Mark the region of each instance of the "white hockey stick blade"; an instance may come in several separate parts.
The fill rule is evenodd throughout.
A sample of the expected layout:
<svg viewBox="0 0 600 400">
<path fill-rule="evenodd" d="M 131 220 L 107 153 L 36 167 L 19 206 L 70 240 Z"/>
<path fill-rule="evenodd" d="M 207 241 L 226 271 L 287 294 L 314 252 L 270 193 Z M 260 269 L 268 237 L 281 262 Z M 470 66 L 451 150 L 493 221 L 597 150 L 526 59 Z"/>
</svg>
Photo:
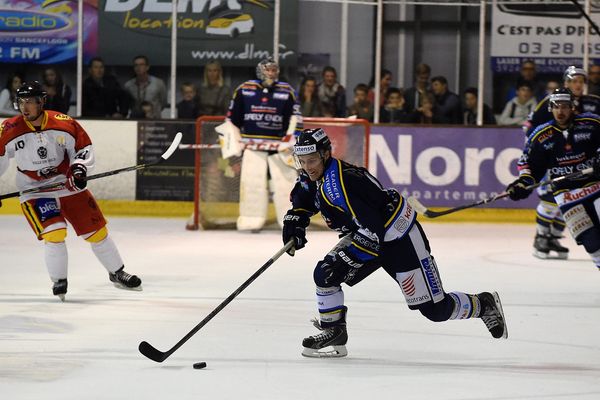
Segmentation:
<svg viewBox="0 0 600 400">
<path fill-rule="evenodd" d="M 408 203 L 419 213 L 424 215 L 427 210 L 427 208 L 413 196 L 411 196 L 408 199 Z"/>
<path fill-rule="evenodd" d="M 183 136 L 181 132 L 177 132 L 173 141 L 167 150 L 160 157 L 164 160 L 170 159 L 169 158 L 177 149 L 178 148 Z"/>
</svg>

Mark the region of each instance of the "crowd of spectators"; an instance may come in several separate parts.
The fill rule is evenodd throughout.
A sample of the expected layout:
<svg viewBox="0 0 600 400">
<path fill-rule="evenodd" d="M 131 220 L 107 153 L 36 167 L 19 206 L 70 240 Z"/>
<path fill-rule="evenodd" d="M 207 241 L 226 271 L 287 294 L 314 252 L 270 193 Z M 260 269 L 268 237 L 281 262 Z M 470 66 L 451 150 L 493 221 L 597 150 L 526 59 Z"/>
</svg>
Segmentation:
<svg viewBox="0 0 600 400">
<path fill-rule="evenodd" d="M 346 89 L 338 81 L 336 69 L 331 66 L 324 67 L 320 76 L 306 76 L 299 85 L 298 94 L 302 114 L 307 117 L 355 117 L 374 121 L 377 112 L 380 123 L 436 124 L 451 125 L 475 125 L 477 121 L 478 89 L 473 87 L 466 88 L 459 94 L 452 92 L 446 77 L 439 75 L 432 77 L 432 69 L 428 64 L 422 63 L 415 66 L 413 85 L 405 89 L 394 86 L 394 78 L 391 71 L 383 69 L 380 76 L 380 105 L 375 105 L 375 81 L 373 77 L 368 85 L 360 82 L 353 88 L 352 96 L 347 99 Z M 133 77 L 121 85 L 114 75 L 107 73 L 104 61 L 97 56 L 89 61 L 87 77 L 83 81 L 82 117 L 107 118 L 160 119 L 168 105 L 166 84 L 162 79 L 150 73 L 151 66 L 147 56 L 139 55 L 132 59 Z M 483 124 L 488 125 L 521 125 L 538 103 L 549 93 L 561 84 L 558 80 L 550 79 L 543 81 L 538 78 L 535 62 L 526 60 L 522 64 L 517 78 L 504 89 L 502 108 L 495 102 L 496 115 L 490 106 L 483 104 Z M 216 61 L 211 61 L 204 65 L 201 82 L 185 81 L 178 86 L 177 118 L 192 119 L 205 115 L 225 115 L 233 90 L 225 84 L 222 66 Z M 42 72 L 38 79 L 47 91 L 47 109 L 68 113 L 73 100 L 73 90 L 63 80 L 59 70 L 49 65 Z M 0 115 L 9 117 L 18 113 L 13 106 L 16 90 L 26 78 L 21 73 L 13 73 L 8 76 L 5 87 L 0 91 Z M 589 69 L 588 94 L 600 95 L 600 65 L 592 65 Z"/>
</svg>

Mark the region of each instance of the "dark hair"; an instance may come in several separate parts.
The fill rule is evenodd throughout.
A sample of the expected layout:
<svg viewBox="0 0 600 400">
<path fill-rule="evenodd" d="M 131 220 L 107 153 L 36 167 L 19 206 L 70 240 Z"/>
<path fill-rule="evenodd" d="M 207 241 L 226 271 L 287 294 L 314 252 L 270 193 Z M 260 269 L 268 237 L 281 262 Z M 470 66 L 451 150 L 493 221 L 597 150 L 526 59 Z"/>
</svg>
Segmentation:
<svg viewBox="0 0 600 400">
<path fill-rule="evenodd" d="M 390 95 L 395 93 L 401 95 L 399 96 L 403 97 L 403 93 L 402 90 L 396 87 L 391 87 L 386 91 L 385 96 L 386 101 L 388 98 L 389 100 Z"/>
<path fill-rule="evenodd" d="M 534 61 L 531 59 L 526 59 L 522 61 L 520 66 L 522 67 L 526 64 L 533 64 L 535 68 L 536 64 L 535 61 Z"/>
<path fill-rule="evenodd" d="M 132 60 L 132 62 L 136 62 L 134 61 L 138 59 L 143 59 L 145 61 L 146 65 L 149 65 L 149 61 L 147 57 L 144 55 L 139 55 L 135 56 Z"/>
<path fill-rule="evenodd" d="M 360 83 L 356 85 L 353 91 L 355 93 L 357 92 L 355 91 L 361 90 L 365 92 L 366 93 L 368 93 L 369 89 L 369 87 L 363 83 Z"/>
<path fill-rule="evenodd" d="M 386 69 L 382 69 L 381 72 L 380 79 L 387 75 L 393 76 L 391 71 Z M 373 88 L 375 85 L 375 77 L 372 77 L 369 83 L 369 87 Z"/>
<path fill-rule="evenodd" d="M 415 75 L 421 74 L 424 73 L 431 74 L 431 67 L 427 64 L 423 63 L 419 63 L 415 68 Z"/>
<path fill-rule="evenodd" d="M 328 66 L 330 65 L 326 66 L 325 66 L 322 71 L 322 76 L 327 72 L 333 72 L 337 78 L 337 73 L 336 69 L 332 66 Z"/>
<path fill-rule="evenodd" d="M 314 91 L 310 100 L 314 102 L 319 99 L 318 98 L 318 90 L 316 90 L 316 86 L 317 82 L 316 78 L 315 78 L 311 76 L 306 76 L 301 83 L 299 93 L 299 100 L 301 104 L 307 100 L 304 96 L 304 91 L 307 81 L 311 81 L 315 82 L 315 91 Z"/>
<path fill-rule="evenodd" d="M 94 62 L 99 62 L 104 65 L 104 62 L 102 58 L 97 56 L 92 58 L 91 58 L 88 63 L 88 67 L 91 68 Z"/>
<path fill-rule="evenodd" d="M 436 81 L 441 83 L 445 85 L 447 85 L 448 84 L 447 79 L 443 76 L 436 76 L 432 78 L 431 77 L 431 82 L 436 82 Z"/>
<path fill-rule="evenodd" d="M 517 81 L 516 88 L 518 89 L 522 87 L 526 87 L 533 91 L 534 86 L 530 80 L 527 80 L 520 78 Z"/>
<path fill-rule="evenodd" d="M 465 89 L 463 93 L 466 95 L 467 94 L 471 94 L 475 96 L 476 97 L 478 97 L 478 89 L 474 87 L 469 87 Z"/>
<path fill-rule="evenodd" d="M 25 79 L 23 74 L 19 72 L 14 72 L 8 75 L 5 88 L 7 88 L 10 94 L 10 97 L 13 98 L 12 81 L 13 81 L 15 77 L 19 77 L 21 79 L 21 83 L 25 83 Z"/>
<path fill-rule="evenodd" d="M 42 76 L 42 83 L 47 86 L 50 86 L 47 80 L 46 79 L 46 71 L 51 70 L 55 73 L 56 77 L 55 87 L 58 88 L 57 92 L 62 92 L 63 90 L 64 81 L 63 80 L 62 75 L 55 67 L 51 66 L 47 66 L 43 71 Z"/>
</svg>

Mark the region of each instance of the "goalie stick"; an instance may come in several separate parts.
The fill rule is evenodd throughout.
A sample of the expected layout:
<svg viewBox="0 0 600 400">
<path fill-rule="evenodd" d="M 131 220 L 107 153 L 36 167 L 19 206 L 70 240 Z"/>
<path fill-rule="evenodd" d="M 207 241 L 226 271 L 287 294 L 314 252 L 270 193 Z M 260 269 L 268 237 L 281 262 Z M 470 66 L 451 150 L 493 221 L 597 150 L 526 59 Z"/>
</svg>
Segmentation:
<svg viewBox="0 0 600 400">
<path fill-rule="evenodd" d="M 285 245 L 260 268 L 238 288 L 196 326 L 169 350 L 165 352 L 160 351 L 144 340 L 140 343 L 138 348 L 141 353 L 148 358 L 159 363 L 164 361 L 166 359 L 186 342 L 224 308 L 236 297 L 255 280 L 285 252 L 292 248 L 294 242 L 292 238 Z"/>
<path fill-rule="evenodd" d="M 123 168 L 108 171 L 86 177 L 86 181 L 93 180 L 126 172 L 139 170 L 155 166 L 167 160 L 178 148 L 182 138 L 182 133 L 178 132 L 167 150 L 161 155 L 159 159 L 155 161 Z M 15 197 L 26 194 L 41 192 L 60 188 L 64 186 L 64 182 L 60 182 L 58 183 L 50 184 L 35 188 L 28 189 L 0 195 L 0 200 Z"/>
<path fill-rule="evenodd" d="M 473 203 L 467 204 L 441 211 L 434 211 L 429 209 L 425 206 L 417 199 L 411 195 L 408 199 L 409 204 L 419 213 L 428 218 L 435 218 L 473 207 L 490 203 L 508 196 L 510 195 L 506 192 L 502 192 L 490 198 L 483 199 Z M 527 187 L 528 190 L 532 190 L 538 187 L 558 183 L 564 180 L 572 179 L 582 177 L 590 174 L 594 171 L 592 167 L 566 175 L 544 181 L 542 181 Z"/>
</svg>

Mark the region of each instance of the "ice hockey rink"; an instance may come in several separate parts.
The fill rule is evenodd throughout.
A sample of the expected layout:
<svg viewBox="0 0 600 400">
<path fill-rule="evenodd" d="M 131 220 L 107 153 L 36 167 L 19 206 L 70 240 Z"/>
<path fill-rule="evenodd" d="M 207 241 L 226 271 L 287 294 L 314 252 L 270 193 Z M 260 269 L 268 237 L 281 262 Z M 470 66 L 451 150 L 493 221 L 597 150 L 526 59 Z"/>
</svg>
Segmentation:
<svg viewBox="0 0 600 400">
<path fill-rule="evenodd" d="M 447 223 L 424 223 L 447 291 L 457 290 L 474 293 L 495 290 L 500 293 L 509 328 L 508 340 L 493 340 L 480 320 L 433 323 L 407 308 L 398 285 L 381 270 L 354 288 L 345 288 L 348 309 L 349 356 L 341 359 L 309 359 L 301 357 L 301 338 L 316 332 L 309 320 L 316 315 L 312 277 L 313 264 L 338 240 L 334 232 L 310 231 L 308 245 L 294 257 L 284 255 L 228 306 L 161 365 L 140 355 L 136 347 L 144 339 L 164 352 L 176 343 L 282 247 L 279 231 L 272 230 L 253 235 L 229 231 L 185 231 L 183 219 L 111 218 L 109 227 L 129 270 L 143 278 L 143 292 L 116 290 L 86 244 L 69 231 L 69 291 L 64 304 L 52 295 L 43 260 L 43 250 L 21 216 L 0 216 L 0 399 L 121 399 L 429 399 L 444 400 L 573 399 L 600 400 L 600 275 L 583 250 L 568 239 L 563 240 L 572 250 L 569 261 L 541 261 L 530 256 L 534 225 Z M 207 361 L 207 368 L 195 371 L 191 364 Z"/>
</svg>

